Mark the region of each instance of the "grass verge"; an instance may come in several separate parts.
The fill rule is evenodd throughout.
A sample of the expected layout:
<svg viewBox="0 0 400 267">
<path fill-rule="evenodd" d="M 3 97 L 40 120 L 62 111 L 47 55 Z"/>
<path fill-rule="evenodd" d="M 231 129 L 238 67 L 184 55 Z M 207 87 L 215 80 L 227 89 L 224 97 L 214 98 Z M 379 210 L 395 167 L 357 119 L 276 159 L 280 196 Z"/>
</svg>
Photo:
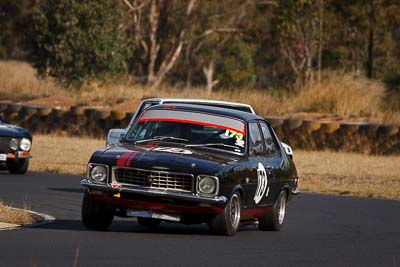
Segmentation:
<svg viewBox="0 0 400 267">
<path fill-rule="evenodd" d="M 393 199 L 400 199 L 400 176 L 398 167 L 400 160 L 400 156 L 392 156 L 388 157 L 380 156 L 371 156 L 359 154 L 332 152 L 327 151 L 323 152 L 317 152 L 295 151 L 295 161 L 300 177 L 300 188 L 306 192 L 311 192 L 360 196 Z M 106 141 L 97 139 L 50 136 L 41 135 L 43 136 L 35 136 L 33 150 L 32 152 L 34 157 L 31 161 L 30 171 L 38 171 L 62 173 L 77 174 L 85 175 L 86 165 L 92 153 L 98 148 L 104 145 Z"/>
<path fill-rule="evenodd" d="M 400 199 L 400 177 L 399 168 L 400 156 L 373 156 L 349 153 L 323 151 L 325 152 L 300 151 L 295 154 L 295 160 L 300 176 L 300 187 L 303 191 L 347 195 L 393 199 Z"/>
<path fill-rule="evenodd" d="M 4 203 L 0 201 L 0 222 L 7 223 L 23 225 L 34 223 L 36 220 L 35 216 L 28 212 L 24 209 L 14 209 L 10 207 L 5 205 Z"/>
</svg>

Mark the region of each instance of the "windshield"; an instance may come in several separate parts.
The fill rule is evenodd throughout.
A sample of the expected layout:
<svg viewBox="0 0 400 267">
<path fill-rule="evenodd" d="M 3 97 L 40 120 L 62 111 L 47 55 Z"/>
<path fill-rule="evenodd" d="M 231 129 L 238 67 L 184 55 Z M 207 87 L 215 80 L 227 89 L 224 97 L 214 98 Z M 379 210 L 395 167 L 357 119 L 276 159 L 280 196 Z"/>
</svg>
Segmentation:
<svg viewBox="0 0 400 267">
<path fill-rule="evenodd" d="M 168 110 L 148 110 L 142 114 L 138 121 L 131 127 L 125 139 L 137 143 L 144 143 L 148 141 L 158 141 L 179 143 L 187 147 L 205 147 L 239 153 L 245 153 L 245 123 L 240 120 L 232 118 L 209 114 L 188 111 Z"/>
</svg>

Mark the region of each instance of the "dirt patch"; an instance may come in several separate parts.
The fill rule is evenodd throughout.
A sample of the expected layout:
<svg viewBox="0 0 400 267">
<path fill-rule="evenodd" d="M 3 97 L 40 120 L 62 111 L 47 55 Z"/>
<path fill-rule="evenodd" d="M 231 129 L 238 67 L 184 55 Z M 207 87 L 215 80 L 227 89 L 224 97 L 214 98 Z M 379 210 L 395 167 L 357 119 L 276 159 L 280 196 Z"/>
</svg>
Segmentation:
<svg viewBox="0 0 400 267">
<path fill-rule="evenodd" d="M 76 100 L 74 100 L 74 99 L 61 94 L 53 95 L 53 96 L 37 98 L 29 101 L 24 102 L 27 104 L 37 105 L 50 107 L 68 109 L 72 106 L 76 104 Z"/>
<path fill-rule="evenodd" d="M 113 107 L 114 110 L 122 111 L 127 112 L 135 112 L 141 101 L 142 100 L 136 99 L 131 99 L 115 105 Z"/>
</svg>

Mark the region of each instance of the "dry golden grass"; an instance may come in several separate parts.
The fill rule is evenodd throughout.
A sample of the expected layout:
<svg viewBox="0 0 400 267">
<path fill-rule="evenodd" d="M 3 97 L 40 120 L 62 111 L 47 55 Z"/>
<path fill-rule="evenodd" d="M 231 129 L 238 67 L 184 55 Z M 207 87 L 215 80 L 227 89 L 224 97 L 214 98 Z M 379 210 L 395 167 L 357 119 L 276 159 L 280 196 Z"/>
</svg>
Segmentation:
<svg viewBox="0 0 400 267">
<path fill-rule="evenodd" d="M 35 222 L 35 217 L 30 213 L 29 213 L 23 209 L 22 210 L 18 209 L 14 209 L 8 206 L 4 205 L 4 203 L 0 201 L 0 222 L 7 223 L 17 224 L 22 225 L 29 224 Z"/>
<path fill-rule="evenodd" d="M 0 61 L 0 99 L 4 99 L 16 101 L 48 96 L 60 93 L 60 88 L 50 79 L 43 80 L 38 78 L 36 71 L 32 66 L 27 63 L 16 61 Z"/>
<path fill-rule="evenodd" d="M 284 112 L 281 98 L 273 97 L 268 91 L 251 89 L 217 90 L 209 95 L 204 89 L 200 87 L 182 88 L 165 85 L 155 89 L 138 84 L 106 82 L 104 83 L 92 83 L 84 86 L 78 91 L 77 99 L 81 99 L 81 104 L 92 103 L 102 103 L 118 109 L 118 104 L 131 100 L 137 100 L 136 103 L 143 99 L 156 97 L 175 98 L 195 98 L 219 100 L 240 102 L 250 104 L 259 114 L 276 114 Z M 136 107 L 132 107 L 131 112 L 135 111 Z"/>
<path fill-rule="evenodd" d="M 370 156 L 359 154 L 332 152 L 310 152 L 300 151 L 295 154 L 295 160 L 300 176 L 300 187 L 303 191 L 361 196 L 394 199 L 400 199 L 400 174 L 399 170 L 400 156 L 392 156 L 388 157 L 380 156 Z"/>
<path fill-rule="evenodd" d="M 400 124 L 400 106 L 397 102 L 400 98 L 399 94 L 391 94 L 388 98 L 383 84 L 377 81 L 372 81 L 356 75 L 334 72 L 325 72 L 323 82 L 319 84 L 315 83 L 307 85 L 298 92 L 279 92 L 279 97 L 276 93 L 266 90 L 258 90 L 249 88 L 235 89 L 219 89 L 208 95 L 203 87 L 194 87 L 188 88 L 164 85 L 154 89 L 139 84 L 129 77 L 104 81 L 93 81 L 83 84 L 80 89 L 68 90 L 50 79 L 41 80 L 37 78 L 35 70 L 28 63 L 12 61 L 0 61 L 0 99 L 8 99 L 14 101 L 19 101 L 28 99 L 48 97 L 65 98 L 69 106 L 71 101 L 77 104 L 134 112 L 141 99 L 155 97 L 201 98 L 239 102 L 251 104 L 258 114 L 265 116 L 285 116 L 295 117 L 304 112 L 328 113 L 339 116 L 345 120 L 349 119 L 367 121 L 378 123 L 387 123 Z M 37 103 L 48 103 L 42 99 Z"/>
<path fill-rule="evenodd" d="M 34 136 L 33 142 L 32 153 L 34 158 L 30 162 L 30 170 L 34 171 L 38 171 L 58 173 L 79 174 L 85 174 L 86 166 L 93 152 L 100 147 L 105 145 L 105 140 L 93 139 L 88 138 L 66 137 L 50 136 L 42 135 Z"/>
<path fill-rule="evenodd" d="M 370 80 L 366 78 L 346 73 L 329 72 L 324 75 L 325 77 L 321 84 L 310 84 L 303 88 L 297 96 L 292 100 L 291 107 L 294 111 L 302 111 L 319 112 L 335 114 L 347 118 L 351 116 L 364 117 L 362 116 L 374 117 L 379 110 L 377 109 L 380 105 L 385 92 L 385 88 L 383 84 L 379 82 Z"/>
<path fill-rule="evenodd" d="M 379 156 L 370 156 L 357 154 L 326 152 L 313 152 L 295 151 L 295 160 L 300 176 L 300 186 L 302 190 L 309 192 L 329 193 L 395 199 L 400 199 L 400 175 L 399 170 L 400 156 L 387 157 Z M 30 171 L 39 171 L 76 174 L 84 175 L 86 169 L 86 165 L 92 153 L 98 148 L 104 145 L 105 141 L 101 140 L 85 138 L 71 138 L 51 136 L 35 136 L 33 150 L 32 152 L 34 157 L 31 161 Z"/>
</svg>

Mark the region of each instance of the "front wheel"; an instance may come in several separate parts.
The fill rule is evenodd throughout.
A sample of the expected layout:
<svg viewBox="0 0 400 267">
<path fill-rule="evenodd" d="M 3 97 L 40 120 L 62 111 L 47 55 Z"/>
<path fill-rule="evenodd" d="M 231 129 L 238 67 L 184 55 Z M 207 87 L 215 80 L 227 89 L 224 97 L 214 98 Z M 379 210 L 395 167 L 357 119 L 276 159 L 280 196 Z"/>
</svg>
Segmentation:
<svg viewBox="0 0 400 267">
<path fill-rule="evenodd" d="M 29 164 L 29 159 L 27 158 L 25 159 L 20 159 L 14 162 L 10 162 L 8 165 L 8 169 L 10 174 L 24 174 L 27 172 Z"/>
<path fill-rule="evenodd" d="M 273 206 L 271 213 L 267 214 L 267 215 L 260 218 L 259 219 L 259 224 L 258 226 L 260 230 L 267 231 L 280 231 L 284 223 L 285 214 L 286 212 L 287 194 L 285 190 L 284 190 L 282 191 L 281 191 L 276 200 Z"/>
<path fill-rule="evenodd" d="M 105 205 L 92 199 L 87 191 L 85 191 L 82 206 L 82 221 L 84 225 L 88 228 L 93 230 L 104 231 L 108 229 L 112 222 L 114 217 L 114 212 L 106 207 Z"/>
<path fill-rule="evenodd" d="M 223 235 L 232 236 L 236 233 L 239 226 L 240 221 L 241 207 L 241 196 L 239 192 L 235 192 L 231 197 L 223 211 L 219 214 L 212 220 L 210 224 L 211 228 L 215 233 Z"/>
</svg>

